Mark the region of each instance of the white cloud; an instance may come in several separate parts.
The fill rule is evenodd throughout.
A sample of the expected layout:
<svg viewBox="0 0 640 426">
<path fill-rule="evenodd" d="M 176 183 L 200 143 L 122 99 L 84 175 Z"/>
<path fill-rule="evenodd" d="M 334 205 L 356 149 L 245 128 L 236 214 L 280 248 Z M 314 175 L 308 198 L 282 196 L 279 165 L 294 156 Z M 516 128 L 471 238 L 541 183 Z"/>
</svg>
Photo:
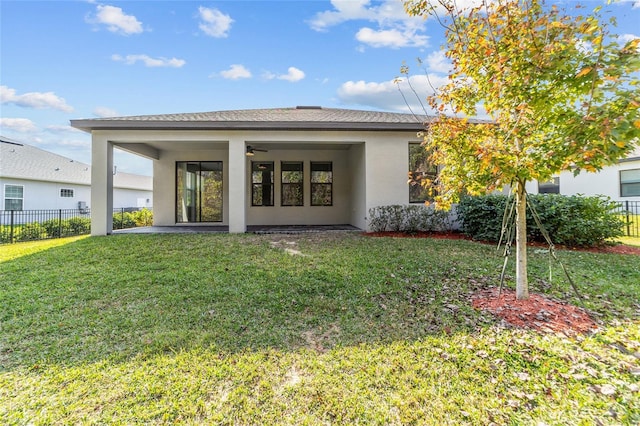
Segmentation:
<svg viewBox="0 0 640 426">
<path fill-rule="evenodd" d="M 33 132 L 37 130 L 37 127 L 31 120 L 23 118 L 0 118 L 0 128 L 4 133 L 4 129 L 10 130 L 23 133 Z"/>
<path fill-rule="evenodd" d="M 301 80 L 305 78 L 305 73 L 301 70 L 297 68 L 293 67 L 289 67 L 288 69 L 288 73 L 286 74 L 281 75 L 277 76 L 278 79 L 287 81 L 292 82 L 296 82 Z"/>
<path fill-rule="evenodd" d="M 247 68 L 240 64 L 232 64 L 228 70 L 221 71 L 220 74 L 223 78 L 228 79 L 234 80 L 250 78 L 252 77 L 252 74 Z"/>
<path fill-rule="evenodd" d="M 329 27 L 337 25 L 350 20 L 365 20 L 373 22 L 378 22 L 379 25 L 386 25 L 400 21 L 411 21 L 415 22 L 423 20 L 410 17 L 404 11 L 402 2 L 397 0 L 387 0 L 376 6 L 370 6 L 370 0 L 331 0 L 334 10 L 319 12 L 313 19 L 308 22 L 312 29 L 319 31 L 326 31 Z"/>
<path fill-rule="evenodd" d="M 275 79 L 283 80 L 291 82 L 296 82 L 304 79 L 306 74 L 301 70 L 295 67 L 289 67 L 287 74 L 276 74 L 266 70 L 263 74 L 263 78 L 270 80 Z"/>
<path fill-rule="evenodd" d="M 385 110 L 391 110 L 407 112 L 412 111 L 417 114 L 424 114 L 427 107 L 426 97 L 434 92 L 432 87 L 439 87 L 447 82 L 447 77 L 437 75 L 431 76 L 418 75 L 410 77 L 410 85 L 406 78 L 402 79 L 379 82 L 351 81 L 342 84 L 338 90 L 338 97 L 341 103 L 372 107 Z"/>
<path fill-rule="evenodd" d="M 99 106 L 93 110 L 93 114 L 98 117 L 103 118 L 112 117 L 116 117 L 121 114 L 116 111 L 107 107 Z"/>
<path fill-rule="evenodd" d="M 429 54 L 426 59 L 426 64 L 428 72 L 434 72 L 439 73 L 448 74 L 452 67 L 452 64 L 446 56 L 444 51 L 435 51 Z"/>
<path fill-rule="evenodd" d="M 130 55 L 124 57 L 120 55 L 114 54 L 111 59 L 118 62 L 123 62 L 129 65 L 135 64 L 137 62 L 142 62 L 147 67 L 165 67 L 180 68 L 186 64 L 185 60 L 174 58 L 169 59 L 164 57 L 154 58 L 144 54 Z"/>
<path fill-rule="evenodd" d="M 423 47 L 428 45 L 428 37 L 423 34 L 425 27 L 425 20 L 420 17 L 412 17 L 405 13 L 401 0 L 388 0 L 374 5 L 368 0 L 351 1 L 347 0 L 332 0 L 333 10 L 318 13 L 309 23 L 312 29 L 319 31 L 326 31 L 331 27 L 347 21 L 358 20 L 371 22 L 377 24 L 377 28 L 361 27 L 354 36 L 358 41 L 372 47 L 377 48 Z M 358 51 L 363 51 L 362 47 L 358 47 Z"/>
<path fill-rule="evenodd" d="M 401 31 L 397 29 L 379 30 L 374 30 L 365 26 L 356 33 L 356 39 L 361 42 L 375 48 L 386 47 L 394 48 L 407 47 L 420 47 L 428 45 L 428 37 L 424 35 L 420 35 L 411 30 L 405 31 Z"/>
<path fill-rule="evenodd" d="M 53 133 L 79 133 L 83 131 L 76 129 L 68 125 L 49 125 L 45 127 L 46 131 Z"/>
<path fill-rule="evenodd" d="M 234 21 L 230 16 L 223 13 L 216 9 L 207 8 L 201 6 L 198 10 L 201 21 L 199 27 L 204 33 L 212 37 L 219 38 L 226 38 L 231 27 L 231 25 Z"/>
<path fill-rule="evenodd" d="M 41 109 L 51 108 L 65 112 L 72 112 L 73 108 L 66 103 L 65 99 L 58 96 L 53 92 L 31 92 L 17 95 L 15 89 L 12 89 L 7 86 L 0 86 L 0 103 L 5 104 L 12 104 L 23 107 Z"/>
<path fill-rule="evenodd" d="M 634 35 L 636 34 L 623 34 L 619 36 L 619 39 L 623 44 L 636 39 L 640 38 L 640 36 Z"/>
<path fill-rule="evenodd" d="M 121 8 L 108 5 L 97 5 L 95 17 L 91 17 L 87 19 L 88 22 L 106 25 L 108 30 L 112 32 L 127 35 L 141 33 L 144 31 L 141 23 L 135 16 L 125 14 Z"/>
</svg>

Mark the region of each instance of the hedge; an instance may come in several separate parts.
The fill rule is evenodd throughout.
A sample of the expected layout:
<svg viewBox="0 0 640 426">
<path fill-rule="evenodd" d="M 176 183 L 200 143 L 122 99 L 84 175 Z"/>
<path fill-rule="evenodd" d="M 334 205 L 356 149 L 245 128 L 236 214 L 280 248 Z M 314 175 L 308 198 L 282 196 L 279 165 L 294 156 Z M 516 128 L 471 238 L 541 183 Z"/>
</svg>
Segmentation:
<svg viewBox="0 0 640 426">
<path fill-rule="evenodd" d="M 586 247 L 596 246 L 605 244 L 607 240 L 622 236 L 624 223 L 616 211 L 618 206 L 607 197 L 601 196 L 568 196 L 551 194 L 528 195 L 530 203 L 537 212 L 543 226 L 549 234 L 553 243 L 569 246 Z M 500 237 L 505 207 L 509 198 L 504 195 L 487 195 L 463 198 L 457 208 L 458 216 L 464 233 L 472 239 L 497 242 Z M 545 242 L 543 234 L 536 224 L 531 210 L 527 208 L 527 235 L 529 240 Z"/>
</svg>

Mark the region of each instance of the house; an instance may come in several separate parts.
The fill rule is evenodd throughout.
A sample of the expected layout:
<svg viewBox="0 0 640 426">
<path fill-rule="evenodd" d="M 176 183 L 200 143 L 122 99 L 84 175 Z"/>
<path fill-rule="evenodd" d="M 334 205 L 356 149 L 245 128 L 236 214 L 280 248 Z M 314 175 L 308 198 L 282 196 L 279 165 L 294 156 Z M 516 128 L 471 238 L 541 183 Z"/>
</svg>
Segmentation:
<svg viewBox="0 0 640 426">
<path fill-rule="evenodd" d="M 242 233 L 251 225 L 327 225 L 348 224 L 366 230 L 368 209 L 375 206 L 410 203 L 407 175 L 410 144 L 420 144 L 417 132 L 422 131 L 425 118 L 408 114 L 300 106 L 289 108 L 243 110 L 71 120 L 71 125 L 92 134 L 92 234 L 98 235 L 110 234 L 112 229 L 113 147 L 153 159 L 154 221 L 155 226 L 208 225 L 216 224 L 228 226 L 229 232 Z"/>
<path fill-rule="evenodd" d="M 620 202 L 628 201 L 633 202 L 640 202 L 640 146 L 631 154 L 614 165 L 605 167 L 598 172 L 582 172 L 575 176 L 570 172 L 563 172 L 549 182 L 532 182 L 527 185 L 528 193 L 558 193 L 564 195 L 584 195 L 588 196 L 603 195 Z"/>
<path fill-rule="evenodd" d="M 17 142 L 5 137 L 0 137 L 0 186 L 3 198 L 1 210 L 36 210 L 67 209 L 88 210 L 91 206 L 91 166 L 29 145 Z M 113 177 L 113 208 L 140 207 L 152 207 L 152 177 L 118 172 Z"/>
</svg>

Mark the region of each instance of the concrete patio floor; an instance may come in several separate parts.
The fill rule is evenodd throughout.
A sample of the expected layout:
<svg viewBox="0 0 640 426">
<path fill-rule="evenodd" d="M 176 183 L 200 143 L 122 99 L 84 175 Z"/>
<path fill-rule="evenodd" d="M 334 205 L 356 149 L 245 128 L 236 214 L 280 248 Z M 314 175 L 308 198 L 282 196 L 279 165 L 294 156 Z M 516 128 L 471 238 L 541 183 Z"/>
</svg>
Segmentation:
<svg viewBox="0 0 640 426">
<path fill-rule="evenodd" d="M 293 234 L 319 232 L 344 231 L 360 231 L 362 230 L 351 225 L 252 225 L 247 227 L 247 233 L 264 234 Z M 114 230 L 112 234 L 154 234 L 169 233 L 173 234 L 196 233 L 228 233 L 228 226 L 218 225 L 212 226 L 158 226 L 142 227 Z"/>
</svg>

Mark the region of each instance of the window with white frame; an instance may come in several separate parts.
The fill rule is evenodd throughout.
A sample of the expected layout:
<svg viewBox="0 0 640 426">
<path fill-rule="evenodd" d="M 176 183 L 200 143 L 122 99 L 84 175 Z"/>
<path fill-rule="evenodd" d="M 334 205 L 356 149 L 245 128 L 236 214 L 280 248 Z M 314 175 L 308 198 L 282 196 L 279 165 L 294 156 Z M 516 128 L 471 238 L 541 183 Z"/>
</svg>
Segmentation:
<svg viewBox="0 0 640 426">
<path fill-rule="evenodd" d="M 4 210 L 10 210 L 19 211 L 23 210 L 24 190 L 24 185 L 12 185 L 6 184 L 4 187 Z"/>
<path fill-rule="evenodd" d="M 73 198 L 74 196 L 74 190 L 72 189 L 71 189 L 64 188 L 60 189 L 60 197 L 65 198 Z"/>
<path fill-rule="evenodd" d="M 640 169 L 632 169 L 630 170 L 624 170 L 620 171 L 620 193 L 621 197 L 640 196 Z"/>
</svg>

